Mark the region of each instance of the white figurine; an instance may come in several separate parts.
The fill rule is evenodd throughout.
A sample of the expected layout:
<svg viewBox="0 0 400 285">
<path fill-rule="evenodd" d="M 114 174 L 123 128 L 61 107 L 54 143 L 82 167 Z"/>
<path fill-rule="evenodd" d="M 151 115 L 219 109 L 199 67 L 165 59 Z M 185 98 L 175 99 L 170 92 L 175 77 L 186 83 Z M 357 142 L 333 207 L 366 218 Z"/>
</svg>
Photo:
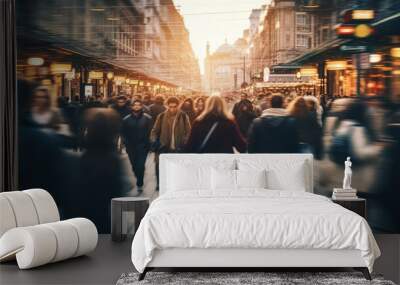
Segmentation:
<svg viewBox="0 0 400 285">
<path fill-rule="evenodd" d="M 352 189 L 351 184 L 352 172 L 351 165 L 352 167 L 352 162 L 350 161 L 350 157 L 347 157 L 347 160 L 344 162 L 345 166 L 344 176 L 343 185 L 343 189 L 345 190 Z"/>
</svg>

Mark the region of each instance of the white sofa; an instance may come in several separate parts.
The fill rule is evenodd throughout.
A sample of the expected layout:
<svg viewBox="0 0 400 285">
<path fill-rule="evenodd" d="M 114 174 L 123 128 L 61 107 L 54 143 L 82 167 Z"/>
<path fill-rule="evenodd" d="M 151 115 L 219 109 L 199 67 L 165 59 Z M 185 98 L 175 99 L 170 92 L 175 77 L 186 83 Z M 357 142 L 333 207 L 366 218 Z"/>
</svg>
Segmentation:
<svg viewBox="0 0 400 285">
<path fill-rule="evenodd" d="M 98 234 L 95 226 L 90 220 L 83 218 L 77 218 L 61 221 L 56 203 L 50 194 L 46 191 L 42 189 L 32 189 L 23 191 L 4 192 L 0 193 L 0 262 L 16 259 L 20 269 L 27 269 L 51 263 L 86 254 L 94 250 L 96 247 L 98 239 Z"/>
</svg>

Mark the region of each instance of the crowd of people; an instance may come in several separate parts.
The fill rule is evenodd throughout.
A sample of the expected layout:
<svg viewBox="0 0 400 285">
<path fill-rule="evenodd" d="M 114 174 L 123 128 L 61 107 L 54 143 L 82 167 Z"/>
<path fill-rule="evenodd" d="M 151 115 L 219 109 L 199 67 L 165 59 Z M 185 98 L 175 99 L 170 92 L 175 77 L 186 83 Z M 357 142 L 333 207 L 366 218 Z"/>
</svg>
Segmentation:
<svg viewBox="0 0 400 285">
<path fill-rule="evenodd" d="M 26 82 L 19 82 L 20 117 L 19 121 L 20 183 L 22 188 L 39 187 L 47 188 L 62 205 L 65 217 L 80 215 L 93 219 L 101 232 L 109 232 L 109 202 L 112 197 L 121 196 L 132 190 L 131 181 L 127 181 L 121 161 L 121 154 L 126 152 L 133 172 L 136 177 L 136 193 L 143 193 L 145 168 L 149 152 L 153 152 L 158 186 L 159 176 L 158 169 L 159 155 L 165 153 L 312 153 L 317 161 L 326 157 L 340 166 L 347 155 L 351 154 L 356 164 L 378 157 L 384 151 L 384 145 L 377 136 L 378 130 L 372 126 L 368 104 L 361 99 L 349 98 L 345 104 L 337 104 L 306 94 L 301 95 L 265 94 L 252 95 L 245 92 L 238 94 L 203 96 L 180 96 L 169 94 L 139 94 L 133 95 L 121 94 L 112 98 L 88 97 L 83 102 L 81 97 L 68 98 L 60 97 L 55 108 L 49 92 L 44 88 L 31 85 Z M 396 118 L 396 112 L 390 109 L 388 118 Z M 398 136 L 396 142 L 394 152 L 398 151 Z M 84 202 L 92 199 L 96 200 L 91 203 Z"/>
</svg>

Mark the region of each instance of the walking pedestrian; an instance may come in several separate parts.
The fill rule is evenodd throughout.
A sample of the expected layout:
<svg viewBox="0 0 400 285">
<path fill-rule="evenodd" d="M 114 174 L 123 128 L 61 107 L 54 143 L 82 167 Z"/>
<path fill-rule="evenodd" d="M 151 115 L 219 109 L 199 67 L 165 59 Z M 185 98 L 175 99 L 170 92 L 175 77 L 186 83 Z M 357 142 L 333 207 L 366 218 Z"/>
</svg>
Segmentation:
<svg viewBox="0 0 400 285">
<path fill-rule="evenodd" d="M 253 121 L 257 116 L 253 106 L 251 102 L 248 100 L 244 100 L 238 105 L 235 117 L 235 119 L 239 127 L 239 129 L 243 137 L 247 137 L 248 132 L 249 128 Z"/>
<path fill-rule="evenodd" d="M 128 115 L 130 114 L 130 110 L 128 101 L 126 96 L 122 95 L 120 96 L 118 96 L 115 103 L 112 107 L 120 116 L 121 120 L 122 119 Z"/>
<path fill-rule="evenodd" d="M 186 152 L 197 153 L 233 153 L 235 147 L 238 152 L 246 152 L 246 142 L 240 132 L 239 128 L 234 119 L 233 115 L 228 111 L 224 99 L 219 96 L 212 96 L 207 99 L 205 109 L 195 120 L 186 147 Z"/>
<path fill-rule="evenodd" d="M 260 95 L 259 107 L 261 111 L 262 112 L 267 109 L 270 108 L 270 101 L 269 99 L 271 95 L 269 92 L 268 94 L 266 94 Z"/>
<path fill-rule="evenodd" d="M 152 118 L 152 123 L 154 124 L 155 121 L 159 114 L 164 113 L 162 112 L 166 111 L 166 107 L 164 105 L 164 99 L 162 95 L 157 95 L 155 98 L 155 99 L 154 103 L 149 106 L 149 114 Z"/>
<path fill-rule="evenodd" d="M 137 181 L 136 180 L 137 191 L 139 194 L 143 192 L 144 177 L 145 169 L 145 164 L 150 146 L 150 142 L 149 138 L 152 125 L 152 119 L 150 115 L 143 112 L 143 103 L 139 100 L 134 100 L 131 106 L 131 113 L 123 119 L 121 133 L 131 165 L 133 173 L 135 174 Z"/>
<path fill-rule="evenodd" d="M 143 106 L 148 107 L 153 103 L 152 100 L 152 98 L 151 93 L 146 93 L 143 97 L 143 102 L 142 100 Z"/>
<path fill-rule="evenodd" d="M 188 116 L 183 112 L 179 110 L 179 100 L 175 97 L 169 97 L 167 100 L 167 110 L 160 114 L 159 114 L 151 131 L 150 140 L 153 146 L 153 149 L 155 153 L 155 158 L 157 181 L 157 186 L 156 190 L 158 191 L 159 179 L 159 155 L 162 153 L 167 153 L 182 152 L 189 136 L 191 127 Z"/>
<path fill-rule="evenodd" d="M 362 164 L 367 164 L 377 158 L 381 154 L 382 146 L 374 140 L 374 136 L 369 126 L 369 120 L 366 105 L 359 99 L 350 103 L 345 111 L 340 115 L 338 124 L 336 129 L 333 130 L 333 136 L 331 144 L 329 147 L 329 154 L 332 161 L 338 164 L 344 162 L 343 157 L 351 156 L 353 162 L 355 166 Z"/>
<path fill-rule="evenodd" d="M 110 233 L 110 200 L 115 197 L 125 196 L 130 189 L 131 185 L 124 179 L 124 173 L 123 164 L 117 150 L 117 138 L 121 125 L 121 121 L 118 114 L 113 109 L 97 108 L 91 108 L 86 115 L 86 119 L 85 150 L 80 158 L 77 171 L 78 174 L 77 187 L 69 189 L 72 192 L 68 195 L 70 199 L 69 204 L 74 206 L 73 211 L 75 215 L 88 218 L 95 224 L 100 233 Z M 79 197 L 78 201 L 75 197 Z"/>
<path fill-rule="evenodd" d="M 242 92 L 240 96 L 240 101 L 234 104 L 232 111 L 233 116 L 236 118 L 237 116 L 241 105 L 246 102 L 247 104 L 249 101 L 251 105 L 251 101 L 247 98 L 249 98 L 248 94 L 244 92 Z"/>
<path fill-rule="evenodd" d="M 296 97 L 291 103 L 288 108 L 289 115 L 296 119 L 297 132 L 299 136 L 301 152 L 308 153 L 313 153 L 315 158 L 320 159 L 322 155 L 322 128 L 318 122 L 317 117 L 317 113 L 309 110 L 306 100 L 302 97 Z"/>
<path fill-rule="evenodd" d="M 203 97 L 199 97 L 195 100 L 194 105 L 196 114 L 196 118 L 202 113 L 205 108 L 205 99 Z"/>
<path fill-rule="evenodd" d="M 249 153 L 295 153 L 299 151 L 299 139 L 298 137 L 295 119 L 289 116 L 286 110 L 283 108 L 284 100 L 283 96 L 279 95 L 273 95 L 271 98 L 271 108 L 264 111 L 260 117 L 255 119 L 249 129 L 248 142 L 248 149 Z"/>
<path fill-rule="evenodd" d="M 309 111 L 315 115 L 320 126 L 322 126 L 322 121 L 324 110 L 316 97 L 311 95 L 308 95 L 303 97 L 305 100 Z"/>
<path fill-rule="evenodd" d="M 39 125 L 44 129 L 51 131 L 55 131 L 59 129 L 59 126 L 63 119 L 59 110 L 51 106 L 51 100 L 49 90 L 45 87 L 37 87 L 34 92 L 31 103 L 31 117 L 32 121 Z"/>
<path fill-rule="evenodd" d="M 189 98 L 187 98 L 182 102 L 181 107 L 181 111 L 185 112 L 185 113 L 189 118 L 190 123 L 192 124 L 196 116 L 193 99 Z"/>
<path fill-rule="evenodd" d="M 68 154 L 62 150 L 62 146 L 56 136 L 54 131 L 49 131 L 47 128 L 52 120 L 45 120 L 46 124 L 43 124 L 44 120 L 35 120 L 32 113 L 34 109 L 43 106 L 41 105 L 49 106 L 48 96 L 44 92 L 40 93 L 34 83 L 19 79 L 17 83 L 18 109 L 18 182 L 20 189 L 41 188 L 46 189 L 54 198 L 60 209 L 61 214 L 64 213 L 68 187 L 65 187 L 69 179 L 65 179 L 65 174 L 68 170 L 67 164 Z M 0 221 L 3 222 L 3 215 Z M 38 97 L 43 95 L 43 99 Z"/>
</svg>

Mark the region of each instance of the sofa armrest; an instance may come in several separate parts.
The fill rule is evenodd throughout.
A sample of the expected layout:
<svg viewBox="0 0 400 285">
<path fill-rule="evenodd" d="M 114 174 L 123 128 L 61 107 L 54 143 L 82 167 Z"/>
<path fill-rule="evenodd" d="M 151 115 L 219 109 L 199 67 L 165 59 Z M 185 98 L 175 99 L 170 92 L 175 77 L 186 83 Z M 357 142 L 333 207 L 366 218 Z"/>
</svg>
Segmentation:
<svg viewBox="0 0 400 285">
<path fill-rule="evenodd" d="M 63 221 L 26 227 L 14 228 L 6 232 L 0 239 L 0 261 L 10 260 L 15 256 L 20 269 L 27 269 L 43 265 L 48 263 L 55 262 L 86 254 L 94 250 L 96 247 L 98 239 L 98 234 L 95 226 L 90 220 L 82 218 L 77 218 Z"/>
</svg>

